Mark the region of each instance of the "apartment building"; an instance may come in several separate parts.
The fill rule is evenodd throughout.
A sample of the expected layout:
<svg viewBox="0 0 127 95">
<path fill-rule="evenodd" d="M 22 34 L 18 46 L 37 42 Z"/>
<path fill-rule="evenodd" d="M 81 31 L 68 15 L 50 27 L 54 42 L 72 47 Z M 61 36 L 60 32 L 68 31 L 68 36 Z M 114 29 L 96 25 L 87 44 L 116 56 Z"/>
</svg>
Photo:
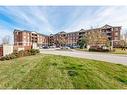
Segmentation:
<svg viewBox="0 0 127 95">
<path fill-rule="evenodd" d="M 77 45 L 77 42 L 79 38 L 79 32 L 73 32 L 67 33 L 63 31 L 61 32 L 60 32 L 56 34 L 53 35 L 52 33 L 49 37 L 49 45 L 52 45 L 59 46 L 60 39 L 61 40 L 63 40 L 66 46 L 67 45 L 68 46 L 73 45 Z"/>
<path fill-rule="evenodd" d="M 120 40 L 120 38 L 121 26 L 114 26 L 106 25 L 102 27 L 101 26 L 101 30 L 104 34 L 105 32 L 109 40 L 114 40 L 115 41 Z"/>
<path fill-rule="evenodd" d="M 79 41 L 79 35 L 80 37 L 79 33 L 80 35 L 80 30 L 79 32 L 77 31 L 75 32 L 71 32 L 66 34 L 67 38 L 67 45 L 69 46 L 73 45 L 77 45 L 78 39 Z"/>
<path fill-rule="evenodd" d="M 120 39 L 121 26 L 111 26 L 106 24 L 106 25 L 103 26 L 103 27 L 91 29 L 86 30 L 82 29 L 78 31 L 74 32 L 71 32 L 67 33 L 63 31 L 53 35 L 53 34 L 49 36 L 49 41 L 50 45 L 55 45 L 55 44 L 60 37 L 64 37 L 66 40 L 66 45 L 70 46 L 71 45 L 77 45 L 77 43 L 80 39 L 81 40 L 82 37 L 89 33 L 90 35 L 92 31 L 93 32 L 97 32 L 95 33 L 99 32 L 106 35 L 110 42 L 113 41 L 115 46 Z"/>
<path fill-rule="evenodd" d="M 101 30 L 103 34 L 104 32 L 107 36 L 109 40 L 113 46 L 114 47 L 119 47 L 120 38 L 121 32 L 121 26 L 114 26 L 106 25 L 102 27 Z"/>
<path fill-rule="evenodd" d="M 16 28 L 13 33 L 14 35 L 14 50 L 19 50 L 17 51 L 22 50 L 28 50 L 32 48 L 36 48 L 40 46 L 47 45 L 48 45 L 48 36 L 35 32 L 31 31 L 23 30 L 24 31 L 20 30 L 16 30 Z"/>
<path fill-rule="evenodd" d="M 63 31 L 58 33 L 49 35 L 49 36 L 41 34 L 36 32 L 23 30 L 24 31 L 18 30 L 14 30 L 14 44 L 15 48 L 18 48 L 19 50 L 23 49 L 27 49 L 25 50 L 32 48 L 40 47 L 45 46 L 59 46 L 60 44 L 59 45 L 60 40 L 64 40 L 65 41 L 65 45 L 69 46 L 76 45 L 77 45 L 77 42 L 81 40 L 81 38 L 85 36 L 87 34 L 91 34 L 91 32 L 95 32 L 95 33 L 99 32 L 106 35 L 110 42 L 114 41 L 114 44 L 115 46 L 120 39 L 121 26 L 116 26 L 104 25 L 104 26 L 99 28 L 89 29 L 88 30 L 82 29 L 78 31 L 72 32 L 67 33 Z"/>
<path fill-rule="evenodd" d="M 63 32 L 60 32 L 56 34 L 53 36 L 54 40 L 54 44 L 57 46 L 61 45 L 58 43 L 61 41 L 63 41 L 66 46 L 67 39 L 66 32 L 62 31 Z"/>
</svg>

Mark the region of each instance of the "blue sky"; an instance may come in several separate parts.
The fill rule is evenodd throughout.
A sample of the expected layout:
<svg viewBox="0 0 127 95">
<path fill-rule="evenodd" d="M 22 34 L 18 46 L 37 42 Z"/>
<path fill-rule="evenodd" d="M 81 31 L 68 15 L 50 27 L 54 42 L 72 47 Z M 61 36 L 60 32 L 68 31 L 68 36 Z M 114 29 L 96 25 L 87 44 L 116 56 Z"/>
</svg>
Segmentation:
<svg viewBox="0 0 127 95">
<path fill-rule="evenodd" d="M 13 30 L 15 29 L 28 30 L 32 31 L 36 31 L 43 34 L 47 34 L 48 35 L 52 33 L 53 34 L 61 31 L 70 32 L 80 30 L 81 28 L 86 29 L 87 29 L 91 27 L 100 27 L 106 24 L 122 26 L 123 27 L 123 31 L 125 31 L 127 27 L 127 7 L 125 6 L 82 6 L 39 6 L 19 6 L 21 7 L 15 6 L 1 6 L 0 9 L 0 38 L 4 37 L 6 35 L 10 35 L 12 38 L 13 34 Z"/>
</svg>

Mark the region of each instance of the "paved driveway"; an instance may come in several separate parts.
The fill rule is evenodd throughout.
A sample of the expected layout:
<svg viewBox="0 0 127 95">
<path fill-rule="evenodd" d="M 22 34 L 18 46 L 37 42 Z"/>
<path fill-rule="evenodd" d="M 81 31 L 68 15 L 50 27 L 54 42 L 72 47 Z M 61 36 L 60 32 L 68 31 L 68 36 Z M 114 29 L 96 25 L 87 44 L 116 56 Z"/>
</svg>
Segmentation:
<svg viewBox="0 0 127 95">
<path fill-rule="evenodd" d="M 117 55 L 113 54 L 99 53 L 91 52 L 79 51 L 75 50 L 69 51 L 62 51 L 51 49 L 41 49 L 40 52 L 46 54 L 51 54 L 60 55 L 69 56 L 83 58 L 91 59 L 103 61 L 109 62 L 122 64 L 127 65 L 127 55 Z"/>
</svg>

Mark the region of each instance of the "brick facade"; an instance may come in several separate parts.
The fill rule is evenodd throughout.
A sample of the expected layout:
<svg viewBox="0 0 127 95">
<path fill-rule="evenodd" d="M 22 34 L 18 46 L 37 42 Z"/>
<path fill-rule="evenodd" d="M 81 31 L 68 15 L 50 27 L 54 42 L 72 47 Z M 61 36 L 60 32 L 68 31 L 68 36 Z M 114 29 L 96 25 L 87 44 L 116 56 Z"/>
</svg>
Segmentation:
<svg viewBox="0 0 127 95">
<path fill-rule="evenodd" d="M 91 29 L 86 30 L 82 29 L 79 31 L 67 33 L 65 32 L 60 32 L 56 34 L 52 35 L 49 36 L 49 41 L 50 45 L 54 45 L 55 44 L 57 39 L 61 36 L 64 36 L 66 39 L 66 45 L 70 46 L 71 45 L 77 45 L 77 42 L 84 36 L 88 33 L 95 32 L 101 32 L 103 34 L 104 33 L 107 37 L 109 40 L 110 41 L 115 40 L 113 41 L 117 41 L 120 40 L 120 36 L 121 28 L 120 26 L 116 27 L 117 26 L 114 27 L 109 25 L 105 25 L 105 26 L 99 28 Z"/>
<path fill-rule="evenodd" d="M 35 43 L 39 46 L 46 45 L 48 44 L 48 37 L 46 35 L 40 34 L 36 32 L 29 31 L 23 30 L 24 31 L 18 30 L 14 30 L 13 35 L 14 33 L 14 50 L 16 50 L 20 48 L 20 49 L 23 48 L 25 49 L 23 50 L 27 50 L 32 48 L 33 44 L 34 43 Z"/>
<path fill-rule="evenodd" d="M 14 43 L 15 47 L 24 47 L 31 48 L 33 43 L 37 43 L 38 46 L 43 46 L 47 45 L 51 46 L 53 45 L 57 45 L 57 42 L 60 38 L 61 37 L 65 38 L 66 42 L 66 45 L 70 46 L 71 45 L 77 45 L 77 43 L 85 34 L 93 32 L 97 32 L 98 31 L 102 33 L 106 34 L 106 35 L 109 40 L 110 41 L 114 40 L 116 41 L 120 40 L 120 36 L 121 28 L 119 25 L 118 27 L 116 26 L 105 25 L 105 26 L 99 28 L 91 29 L 86 30 L 82 29 L 78 31 L 74 32 L 67 33 L 63 31 L 56 34 L 52 34 L 48 36 L 41 34 L 40 34 L 36 32 L 24 31 L 26 30 L 22 31 L 18 30 L 14 30 Z"/>
<path fill-rule="evenodd" d="M 3 56 L 3 48 L 4 47 L 0 46 L 0 57 Z"/>
</svg>

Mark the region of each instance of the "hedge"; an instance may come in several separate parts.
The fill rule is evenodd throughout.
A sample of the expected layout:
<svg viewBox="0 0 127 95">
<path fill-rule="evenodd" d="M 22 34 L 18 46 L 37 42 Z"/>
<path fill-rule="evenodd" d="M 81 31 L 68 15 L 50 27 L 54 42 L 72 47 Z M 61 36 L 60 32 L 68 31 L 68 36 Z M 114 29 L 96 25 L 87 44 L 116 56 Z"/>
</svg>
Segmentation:
<svg viewBox="0 0 127 95">
<path fill-rule="evenodd" d="M 41 52 L 37 49 L 32 49 L 30 50 L 22 50 L 17 52 L 15 51 L 11 54 L 4 56 L 0 58 L 1 61 L 13 59 L 25 56 L 27 56 L 35 55 Z"/>
<path fill-rule="evenodd" d="M 90 48 L 89 51 L 100 52 L 109 52 L 111 50 L 107 49 L 102 49 Z"/>
</svg>

